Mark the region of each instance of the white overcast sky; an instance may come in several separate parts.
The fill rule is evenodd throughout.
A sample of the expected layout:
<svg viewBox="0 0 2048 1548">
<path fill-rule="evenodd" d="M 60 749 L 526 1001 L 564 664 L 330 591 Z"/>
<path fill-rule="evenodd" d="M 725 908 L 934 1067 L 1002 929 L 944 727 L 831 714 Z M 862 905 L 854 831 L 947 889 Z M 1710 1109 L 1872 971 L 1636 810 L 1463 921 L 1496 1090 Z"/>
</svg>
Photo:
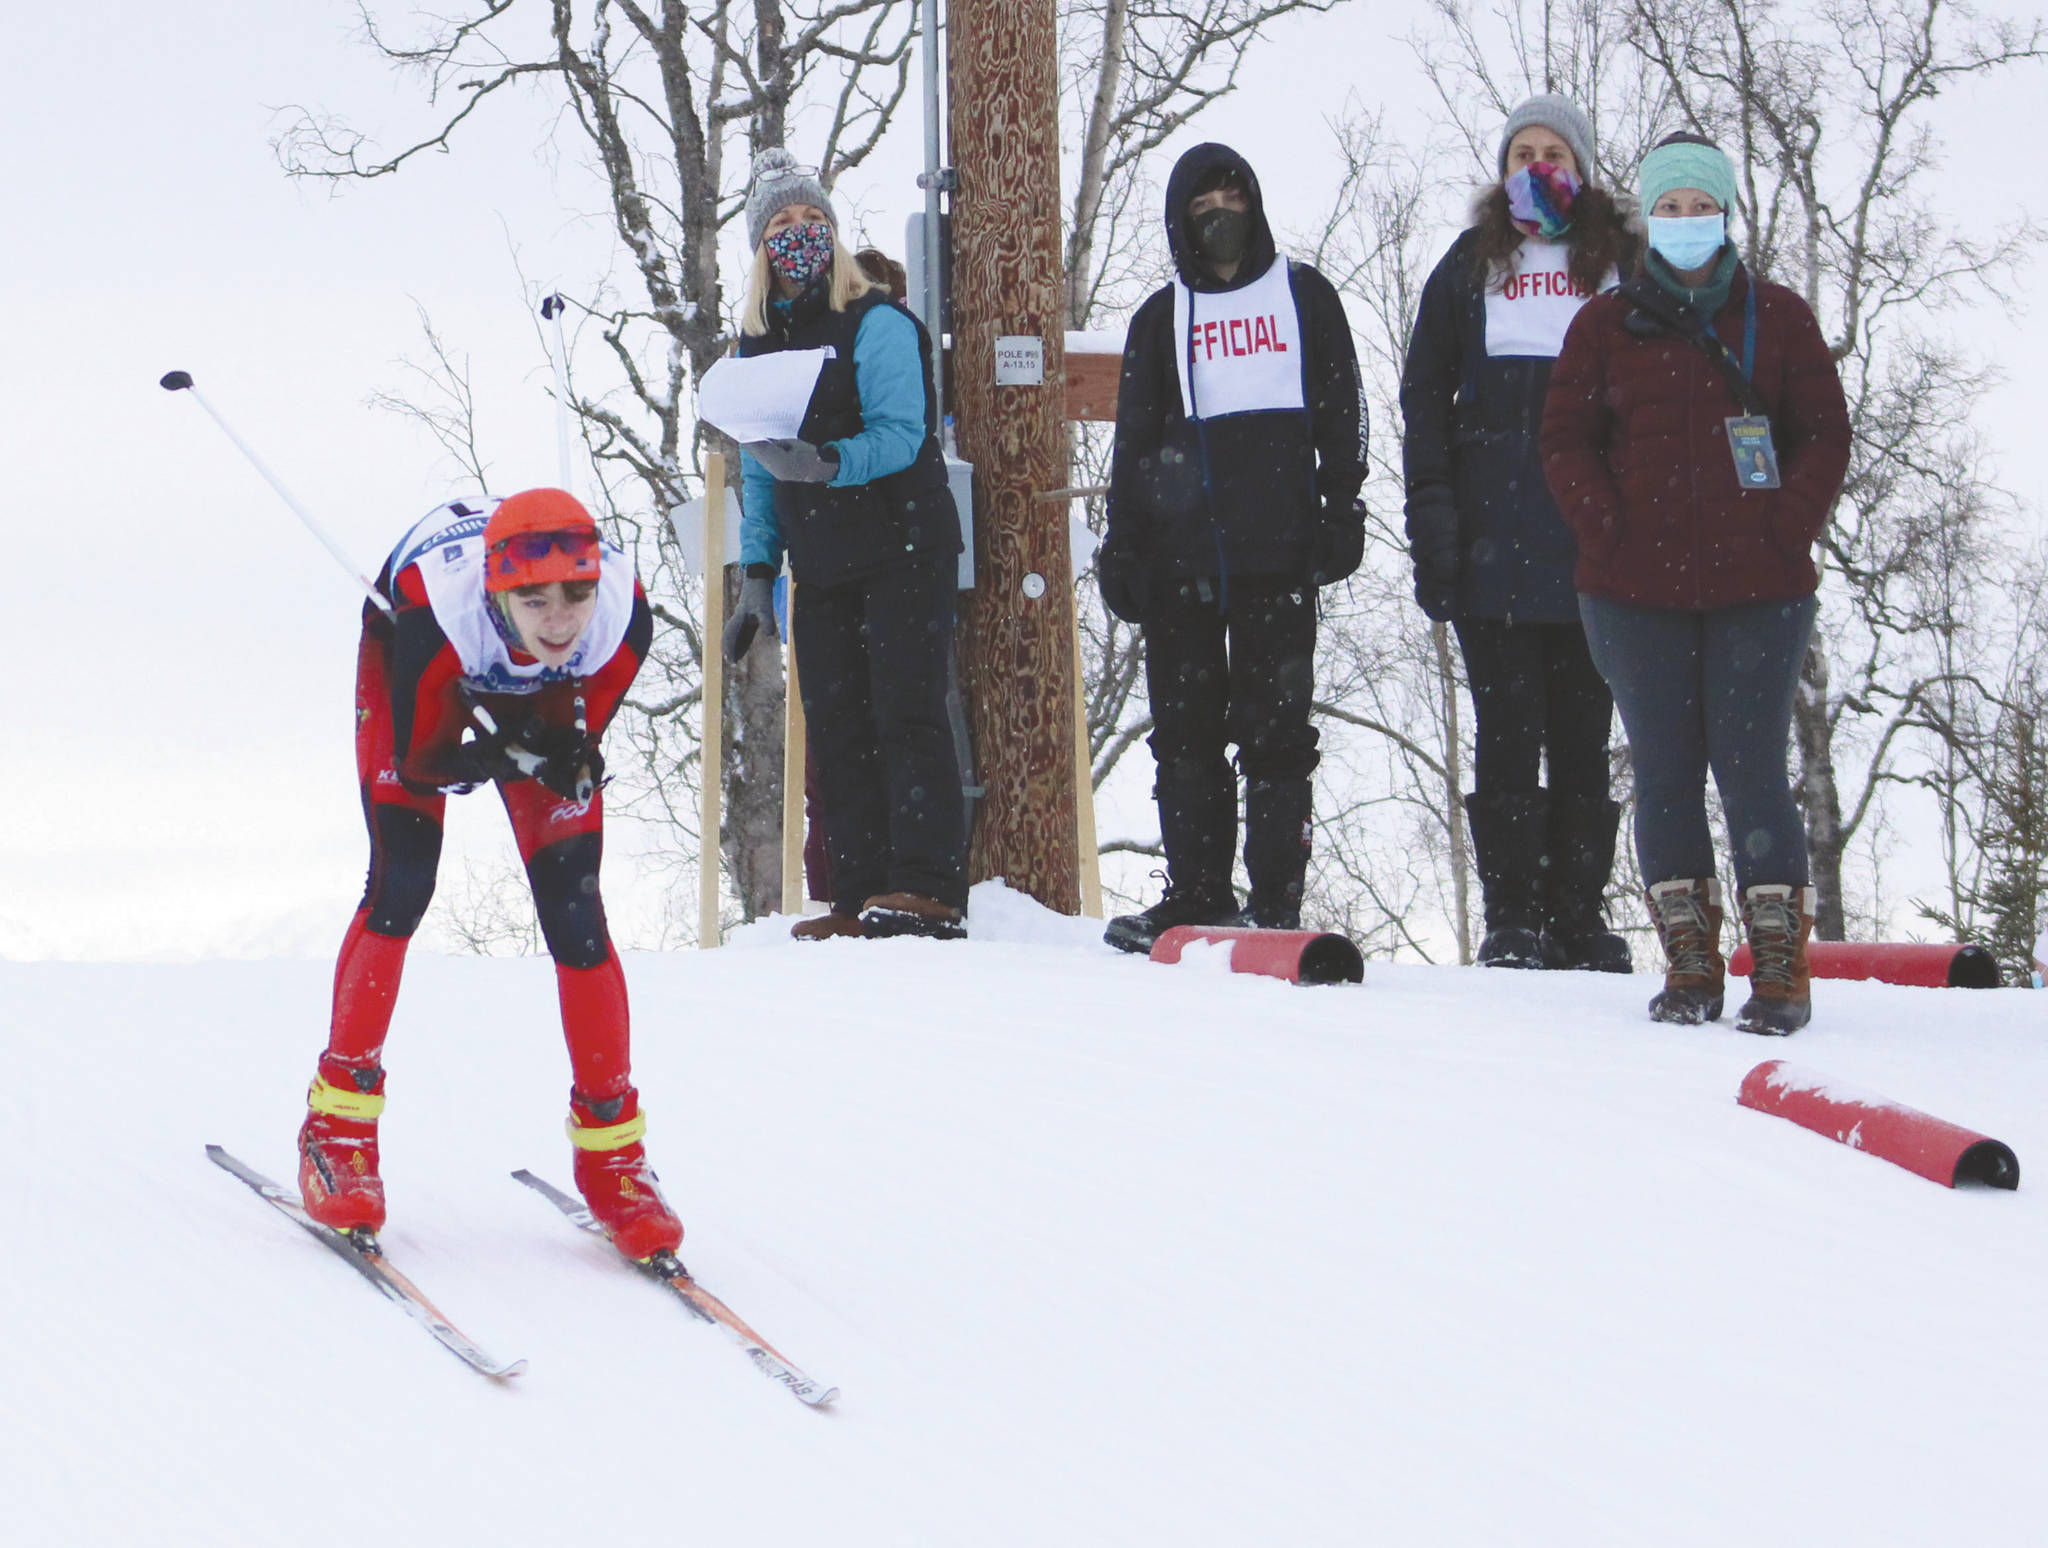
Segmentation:
<svg viewBox="0 0 2048 1548">
<path fill-rule="evenodd" d="M 454 492 L 452 469 L 425 435 L 364 401 L 404 383 L 399 357 L 420 351 L 416 304 L 473 363 L 499 488 L 554 481 L 557 464 L 546 367 L 511 254 L 531 280 L 572 287 L 607 250 L 589 183 L 545 154 L 546 113 L 530 99 L 445 156 L 337 199 L 285 180 L 269 147 L 285 104 L 302 103 L 393 134 L 419 120 L 418 92 L 351 41 L 352 9 L 336 0 L 105 0 L 89 7 L 40 7 L 17 27 L 0 70 L 11 218 L 0 254 L 7 342 L 0 408 L 10 463 L 24 475 L 5 523 L 14 562 L 49 556 L 11 595 L 27 602 L 6 631 L 19 649 L 0 747 L 0 956 L 100 957 L 327 952 L 358 895 L 365 852 L 352 782 L 349 711 L 357 594 L 196 407 L 157 389 L 162 372 L 183 367 L 368 569 L 416 514 Z M 1231 140 L 1259 164 L 1279 223 L 1308 225 L 1332 180 L 1321 123 L 1351 92 L 1409 114 L 1424 106 L 1402 37 L 1423 9 L 1411 0 L 1281 28 L 1242 86 L 1160 158 L 1198 137 Z M 2041 196 L 2039 180 L 2018 175 L 2037 151 L 2044 80 L 2038 75 L 1952 102 L 1946 187 L 1961 205 L 1994 213 Z M 1982 418 L 2012 484 L 2038 508 L 2048 505 L 2041 362 L 2048 324 L 2039 313 L 1972 320 L 2009 375 Z M 922 144 L 913 107 L 885 155 L 843 184 L 838 198 L 892 248 L 919 196 L 910 182 Z M 455 851 L 490 852 L 504 823 L 492 801 L 455 802 Z"/>
</svg>

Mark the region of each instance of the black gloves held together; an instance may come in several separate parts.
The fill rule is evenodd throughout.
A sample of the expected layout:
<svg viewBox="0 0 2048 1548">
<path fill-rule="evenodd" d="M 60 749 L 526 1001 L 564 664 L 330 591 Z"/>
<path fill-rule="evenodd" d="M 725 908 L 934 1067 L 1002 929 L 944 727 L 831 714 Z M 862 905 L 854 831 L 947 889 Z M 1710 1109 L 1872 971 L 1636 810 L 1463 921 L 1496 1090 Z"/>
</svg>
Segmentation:
<svg viewBox="0 0 2048 1548">
<path fill-rule="evenodd" d="M 539 727 L 530 744 L 540 761 L 531 776 L 552 793 L 566 800 L 586 800 L 604 780 L 604 759 L 595 739 L 573 727 L 550 726 L 530 721 L 529 727 Z"/>
<path fill-rule="evenodd" d="M 463 782 L 476 785 L 497 781 L 509 783 L 531 778 L 564 799 L 586 799 L 603 779 L 604 759 L 594 737 L 573 727 L 553 726 L 534 717 L 515 727 L 503 727 L 487 732 L 480 730 L 458 750 Z"/>
</svg>

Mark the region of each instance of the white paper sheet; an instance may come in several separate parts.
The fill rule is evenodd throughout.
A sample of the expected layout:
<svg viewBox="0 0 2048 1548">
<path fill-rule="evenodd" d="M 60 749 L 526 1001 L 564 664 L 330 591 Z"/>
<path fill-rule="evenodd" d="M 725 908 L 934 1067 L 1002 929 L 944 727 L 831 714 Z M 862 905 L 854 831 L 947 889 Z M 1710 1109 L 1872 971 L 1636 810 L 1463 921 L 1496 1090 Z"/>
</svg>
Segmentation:
<svg viewBox="0 0 2048 1548">
<path fill-rule="evenodd" d="M 705 500 L 701 496 L 670 509 L 670 522 L 678 543 L 686 574 L 697 575 L 704 574 L 705 522 Z M 738 486 L 728 488 L 724 507 L 723 562 L 727 566 L 739 561 L 743 507 Z"/>
<path fill-rule="evenodd" d="M 698 406 L 700 418 L 741 443 L 796 438 L 824 363 L 835 354 L 830 347 L 811 350 L 784 350 L 751 357 L 729 356 L 712 365 L 699 385 Z"/>
</svg>

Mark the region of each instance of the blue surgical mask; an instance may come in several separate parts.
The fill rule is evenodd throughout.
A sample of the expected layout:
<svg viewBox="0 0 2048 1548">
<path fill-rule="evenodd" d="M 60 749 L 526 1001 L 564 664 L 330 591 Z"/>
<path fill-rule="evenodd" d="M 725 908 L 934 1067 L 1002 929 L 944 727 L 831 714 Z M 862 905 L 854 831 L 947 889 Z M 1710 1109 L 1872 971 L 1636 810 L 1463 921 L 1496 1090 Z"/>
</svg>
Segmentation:
<svg viewBox="0 0 2048 1548">
<path fill-rule="evenodd" d="M 1676 270 L 1693 270 L 1705 266 L 1726 242 L 1726 217 L 1724 211 L 1710 215 L 1691 217 L 1647 217 L 1649 246 Z"/>
</svg>

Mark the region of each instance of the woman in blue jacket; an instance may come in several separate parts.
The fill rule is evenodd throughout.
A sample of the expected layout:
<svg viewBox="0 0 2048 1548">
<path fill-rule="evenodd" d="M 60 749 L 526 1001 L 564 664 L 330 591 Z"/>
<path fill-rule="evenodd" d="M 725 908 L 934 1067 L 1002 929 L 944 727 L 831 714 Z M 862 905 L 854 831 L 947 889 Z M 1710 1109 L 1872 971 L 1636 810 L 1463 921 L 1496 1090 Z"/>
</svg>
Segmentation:
<svg viewBox="0 0 2048 1548">
<path fill-rule="evenodd" d="M 1537 444 L 1548 380 L 1568 326 L 1582 304 L 1633 267 L 1641 245 L 1607 193 L 1591 186 L 1592 125 L 1569 100 L 1548 95 L 1531 98 L 1512 113 L 1501 138 L 1499 179 L 1480 196 L 1474 226 L 1460 235 L 1425 284 L 1402 380 L 1407 525 L 1419 603 L 1430 618 L 1452 623 L 1461 647 L 1475 711 L 1474 790 L 1465 803 L 1484 895 L 1486 933 L 1477 960 L 1491 966 L 1631 970 L 1627 946 L 1604 921 L 1603 900 L 1614 857 L 1619 810 L 1609 794 L 1610 695 L 1588 651 L 1571 577 L 1576 548 L 1546 485 Z"/>
<path fill-rule="evenodd" d="M 917 320 L 867 279 L 838 236 L 835 212 L 815 170 L 776 148 L 756 158 L 746 212 L 755 258 L 737 351 L 742 358 L 783 350 L 827 351 L 796 441 L 743 447 L 742 591 L 725 639 L 728 656 L 742 655 L 759 629 L 773 633 L 772 585 L 786 550 L 794 586 L 792 628 L 810 740 L 818 764 L 832 877 L 832 912 L 795 928 L 799 938 L 916 934 L 954 939 L 966 933 L 965 809 L 946 698 L 961 532 L 937 438 L 938 412 L 930 388 L 930 340 Z"/>
</svg>

